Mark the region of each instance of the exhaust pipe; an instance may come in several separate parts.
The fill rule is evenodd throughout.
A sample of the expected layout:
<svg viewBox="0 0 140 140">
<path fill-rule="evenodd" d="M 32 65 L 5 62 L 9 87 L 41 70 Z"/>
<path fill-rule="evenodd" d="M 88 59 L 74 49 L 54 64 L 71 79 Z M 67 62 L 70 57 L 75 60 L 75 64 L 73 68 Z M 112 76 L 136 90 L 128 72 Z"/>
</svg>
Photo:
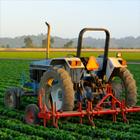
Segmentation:
<svg viewBox="0 0 140 140">
<path fill-rule="evenodd" d="M 50 49 L 50 26 L 46 21 L 45 24 L 46 24 L 48 28 L 47 37 L 47 41 L 46 54 L 46 59 L 49 59 Z"/>
</svg>

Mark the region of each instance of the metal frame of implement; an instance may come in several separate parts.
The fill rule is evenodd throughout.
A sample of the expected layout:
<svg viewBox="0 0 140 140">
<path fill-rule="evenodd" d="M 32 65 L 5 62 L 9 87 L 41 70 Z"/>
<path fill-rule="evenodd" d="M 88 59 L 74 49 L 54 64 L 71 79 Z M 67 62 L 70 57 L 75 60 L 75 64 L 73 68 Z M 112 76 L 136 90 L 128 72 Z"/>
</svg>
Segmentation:
<svg viewBox="0 0 140 140">
<path fill-rule="evenodd" d="M 46 126 L 48 121 L 51 120 L 54 127 L 58 128 L 58 121 L 60 118 L 69 117 L 78 117 L 80 118 L 79 123 L 82 124 L 82 119 L 83 117 L 87 117 L 89 121 L 89 122 L 92 126 L 96 126 L 95 125 L 93 121 L 94 116 L 104 115 L 107 114 L 111 114 L 113 118 L 113 122 L 116 122 L 117 116 L 119 113 L 122 114 L 122 118 L 124 122 L 128 122 L 126 115 L 127 113 L 132 112 L 140 112 L 140 106 L 130 107 L 126 107 L 125 105 L 125 101 L 119 101 L 113 94 L 111 85 L 108 84 L 106 90 L 106 94 L 98 104 L 93 108 L 92 105 L 93 102 L 91 101 L 87 101 L 86 109 L 84 110 L 82 110 L 82 102 L 79 102 L 78 105 L 78 109 L 75 111 L 66 111 L 62 112 L 60 111 L 56 111 L 55 102 L 52 106 L 52 109 L 50 110 L 47 109 L 46 105 L 42 103 L 42 95 L 46 93 L 42 90 L 38 97 L 38 103 L 40 110 L 40 111 L 38 114 L 38 118 L 43 119 L 43 123 L 45 128 Z M 110 108 L 105 107 L 103 106 L 107 105 L 107 104 L 111 106 Z"/>
</svg>

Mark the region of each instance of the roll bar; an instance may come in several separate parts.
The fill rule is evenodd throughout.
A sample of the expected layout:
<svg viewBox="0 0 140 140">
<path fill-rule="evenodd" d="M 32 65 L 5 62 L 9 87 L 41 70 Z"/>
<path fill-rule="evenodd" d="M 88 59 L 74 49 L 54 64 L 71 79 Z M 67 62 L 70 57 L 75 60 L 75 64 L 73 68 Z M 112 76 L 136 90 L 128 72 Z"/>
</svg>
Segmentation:
<svg viewBox="0 0 140 140">
<path fill-rule="evenodd" d="M 107 60 L 108 56 L 109 44 L 110 38 L 110 34 L 108 30 L 103 28 L 84 28 L 80 31 L 78 39 L 77 51 L 77 55 L 76 56 L 80 58 L 82 45 L 83 39 L 83 34 L 88 31 L 95 31 L 99 32 L 97 31 L 105 32 L 106 37 L 105 42 L 104 53 L 103 62 L 103 66 L 102 70 L 104 74 L 106 72 Z"/>
</svg>

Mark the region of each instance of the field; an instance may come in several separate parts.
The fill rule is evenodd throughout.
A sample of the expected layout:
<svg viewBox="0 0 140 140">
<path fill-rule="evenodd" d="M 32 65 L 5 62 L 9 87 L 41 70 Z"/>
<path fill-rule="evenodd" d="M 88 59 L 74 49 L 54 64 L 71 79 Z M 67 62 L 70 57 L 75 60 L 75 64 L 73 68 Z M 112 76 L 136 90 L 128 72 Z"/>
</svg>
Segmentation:
<svg viewBox="0 0 140 140">
<path fill-rule="evenodd" d="M 29 65 L 30 61 L 28 60 L 0 60 L 0 129 L 0 139 L 3 140 L 44 140 L 42 139 L 51 140 L 63 140 L 61 139 L 70 140 L 79 140 L 77 139 L 85 140 L 100 139 L 100 140 L 104 139 L 109 140 L 118 140 L 123 139 L 128 140 L 130 139 L 135 140 L 139 140 L 140 138 L 140 113 L 135 113 L 130 115 L 128 114 L 127 116 L 129 120 L 129 124 L 124 124 L 121 119 L 121 116 L 118 116 L 117 122 L 113 123 L 110 116 L 106 116 L 96 117 L 95 120 L 96 127 L 92 127 L 87 124 L 87 120 L 85 118 L 83 125 L 78 124 L 78 118 L 73 118 L 68 121 L 69 120 L 65 121 L 64 120 L 59 122 L 59 129 L 54 128 L 50 126 L 47 127 L 30 125 L 25 124 L 23 119 L 25 107 L 26 106 L 31 103 L 36 103 L 37 101 L 35 97 L 22 98 L 22 104 L 20 110 L 10 110 L 4 107 L 3 100 L 4 93 L 7 88 L 13 86 L 20 86 L 20 84 L 21 74 L 24 72 L 26 75 L 28 80 L 29 78 Z M 138 100 L 139 100 L 137 105 L 140 105 L 140 75 L 139 77 L 140 71 L 140 65 L 129 65 L 129 69 L 133 74 L 135 79 L 136 79 L 138 90 Z"/>
<path fill-rule="evenodd" d="M 21 52 L 15 51 L 14 52 L 12 51 L 7 52 L 3 51 L 5 52 L 0 52 L 0 58 L 4 58 L 2 59 L 9 58 L 14 59 L 14 58 L 18 59 L 16 58 L 21 59 L 21 58 L 24 59 L 42 59 L 46 57 L 46 53 L 44 52 L 35 51 L 31 52 L 31 51 L 26 52 L 20 51 Z M 140 51 L 129 52 L 125 51 L 127 52 L 122 52 L 122 55 L 125 60 L 130 61 L 140 61 Z M 65 52 L 54 51 L 50 53 L 50 57 L 53 58 L 54 56 L 57 57 L 63 57 L 68 55 L 69 54 L 76 55 L 76 53 L 75 52 L 66 50 Z M 101 51 L 95 51 L 93 52 L 86 52 L 82 53 L 82 56 L 89 56 L 93 55 L 97 57 L 98 56 L 104 53 Z M 109 51 L 109 56 L 111 56 L 115 57 L 116 55 L 116 51 L 111 51 L 110 53 Z"/>
</svg>

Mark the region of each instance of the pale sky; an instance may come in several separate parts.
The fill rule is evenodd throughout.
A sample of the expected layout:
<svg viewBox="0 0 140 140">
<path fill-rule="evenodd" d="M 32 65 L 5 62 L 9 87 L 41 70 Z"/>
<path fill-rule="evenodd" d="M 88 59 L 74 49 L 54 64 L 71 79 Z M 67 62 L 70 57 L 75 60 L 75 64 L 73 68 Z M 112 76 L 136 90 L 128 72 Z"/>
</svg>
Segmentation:
<svg viewBox="0 0 140 140">
<path fill-rule="evenodd" d="M 128 36 L 133 36 L 135 37 L 140 36 L 140 0 L 0 0 L 0 37 L 13 37 L 25 35 L 30 35 L 34 34 L 35 35 L 43 33 L 46 33 L 46 27 L 44 23 L 47 20 L 51 25 L 51 36 L 59 36 L 65 38 L 72 38 L 77 36 L 80 30 L 84 27 L 104 27 L 110 30 L 112 37 L 118 38 Z"/>
</svg>

